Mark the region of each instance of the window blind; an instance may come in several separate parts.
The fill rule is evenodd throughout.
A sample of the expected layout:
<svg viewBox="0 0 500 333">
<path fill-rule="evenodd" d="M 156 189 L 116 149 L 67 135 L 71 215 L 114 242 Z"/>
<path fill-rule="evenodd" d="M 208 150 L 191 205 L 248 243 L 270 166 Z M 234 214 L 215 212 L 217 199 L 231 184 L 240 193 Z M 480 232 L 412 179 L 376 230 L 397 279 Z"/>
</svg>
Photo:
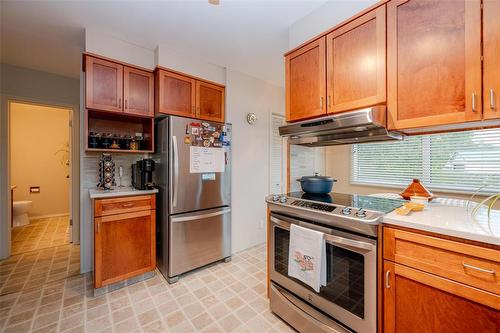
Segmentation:
<svg viewBox="0 0 500 333">
<path fill-rule="evenodd" d="M 449 190 L 469 192 L 474 192 L 481 188 L 483 193 L 500 192 L 500 129 L 490 129 L 492 130 L 470 131 L 407 137 L 403 141 L 393 142 L 358 144 L 352 146 L 351 180 L 355 183 L 379 185 L 407 185 L 413 178 L 417 178 L 429 188 L 437 190 Z"/>
</svg>

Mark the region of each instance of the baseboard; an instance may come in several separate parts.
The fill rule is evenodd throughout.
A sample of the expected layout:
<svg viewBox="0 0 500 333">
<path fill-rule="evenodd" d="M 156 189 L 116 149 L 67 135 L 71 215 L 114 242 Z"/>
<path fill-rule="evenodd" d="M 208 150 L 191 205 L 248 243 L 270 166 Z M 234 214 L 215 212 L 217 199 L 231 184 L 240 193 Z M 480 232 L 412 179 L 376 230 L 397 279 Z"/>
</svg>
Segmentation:
<svg viewBox="0 0 500 333">
<path fill-rule="evenodd" d="M 60 214 L 51 214 L 41 215 L 33 216 L 29 216 L 30 221 L 32 220 L 48 218 L 55 217 L 69 216 L 69 213 L 62 213 Z"/>
</svg>

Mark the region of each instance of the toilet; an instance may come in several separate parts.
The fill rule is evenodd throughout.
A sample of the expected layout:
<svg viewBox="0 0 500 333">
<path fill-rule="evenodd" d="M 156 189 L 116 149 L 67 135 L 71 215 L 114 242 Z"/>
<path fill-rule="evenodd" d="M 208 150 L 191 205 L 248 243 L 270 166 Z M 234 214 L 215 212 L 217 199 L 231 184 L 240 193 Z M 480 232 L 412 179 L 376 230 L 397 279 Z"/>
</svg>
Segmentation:
<svg viewBox="0 0 500 333">
<path fill-rule="evenodd" d="M 13 204 L 13 225 L 14 227 L 18 227 L 23 226 L 29 224 L 28 210 L 30 209 L 32 202 L 33 201 L 14 201 Z"/>
</svg>

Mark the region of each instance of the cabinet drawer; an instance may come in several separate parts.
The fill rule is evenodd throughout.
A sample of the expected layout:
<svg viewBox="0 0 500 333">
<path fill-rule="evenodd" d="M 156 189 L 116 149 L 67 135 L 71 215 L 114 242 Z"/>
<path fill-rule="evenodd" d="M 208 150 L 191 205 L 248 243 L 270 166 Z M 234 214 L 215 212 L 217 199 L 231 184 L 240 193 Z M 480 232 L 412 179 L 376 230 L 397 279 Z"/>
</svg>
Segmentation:
<svg viewBox="0 0 500 333">
<path fill-rule="evenodd" d="M 105 199 L 95 199 L 94 214 L 95 217 L 126 213 L 146 210 L 150 210 L 155 209 L 155 195 L 144 195 L 142 196 L 137 196 L 121 197 Z"/>
<path fill-rule="evenodd" d="M 475 287 L 498 294 L 500 294 L 500 251 L 492 249 L 410 232 L 391 228 L 384 227 L 384 258 L 411 267 Z"/>
</svg>

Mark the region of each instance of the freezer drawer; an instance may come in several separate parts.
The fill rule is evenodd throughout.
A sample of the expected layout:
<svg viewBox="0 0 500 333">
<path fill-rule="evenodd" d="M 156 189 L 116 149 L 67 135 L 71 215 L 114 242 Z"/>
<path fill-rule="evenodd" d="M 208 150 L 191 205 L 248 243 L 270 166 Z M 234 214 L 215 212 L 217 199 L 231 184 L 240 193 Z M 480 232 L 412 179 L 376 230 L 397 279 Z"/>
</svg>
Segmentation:
<svg viewBox="0 0 500 333">
<path fill-rule="evenodd" d="M 227 257 L 231 256 L 231 215 L 229 206 L 220 208 L 170 216 L 169 249 L 169 277 L 173 277 L 183 273 Z"/>
</svg>

